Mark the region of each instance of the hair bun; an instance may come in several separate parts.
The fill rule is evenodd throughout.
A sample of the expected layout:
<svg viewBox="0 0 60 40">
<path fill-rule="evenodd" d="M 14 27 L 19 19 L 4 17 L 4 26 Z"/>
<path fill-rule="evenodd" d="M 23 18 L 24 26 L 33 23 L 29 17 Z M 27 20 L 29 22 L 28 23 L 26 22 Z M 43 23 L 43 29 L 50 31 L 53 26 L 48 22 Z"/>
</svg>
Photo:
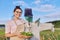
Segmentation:
<svg viewBox="0 0 60 40">
<path fill-rule="evenodd" d="M 20 6 L 16 6 L 16 8 L 20 8 Z"/>
</svg>

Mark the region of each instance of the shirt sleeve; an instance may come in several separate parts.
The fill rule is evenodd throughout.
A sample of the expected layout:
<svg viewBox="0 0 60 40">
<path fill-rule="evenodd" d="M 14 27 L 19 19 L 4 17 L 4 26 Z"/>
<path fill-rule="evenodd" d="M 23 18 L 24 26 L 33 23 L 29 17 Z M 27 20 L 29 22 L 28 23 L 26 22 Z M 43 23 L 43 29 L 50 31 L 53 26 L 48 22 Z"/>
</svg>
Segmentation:
<svg viewBox="0 0 60 40">
<path fill-rule="evenodd" d="M 11 33 L 10 21 L 9 23 L 8 21 L 5 25 L 5 33 Z"/>
</svg>

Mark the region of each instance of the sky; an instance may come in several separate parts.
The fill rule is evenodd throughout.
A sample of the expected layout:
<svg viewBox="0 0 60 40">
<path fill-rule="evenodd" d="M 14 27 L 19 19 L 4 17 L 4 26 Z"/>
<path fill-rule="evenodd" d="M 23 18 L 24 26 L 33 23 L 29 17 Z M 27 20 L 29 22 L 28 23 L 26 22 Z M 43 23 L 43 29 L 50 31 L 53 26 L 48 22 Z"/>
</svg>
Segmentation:
<svg viewBox="0 0 60 40">
<path fill-rule="evenodd" d="M 25 7 L 26 8 L 31 8 L 32 9 L 33 17 L 33 21 L 35 21 L 39 18 L 40 18 L 40 22 L 43 23 L 51 21 L 60 20 L 60 0 L 0 0 L 0 23 L 2 23 L 6 22 L 6 21 L 11 19 L 13 15 L 13 11 L 15 7 L 15 6 L 20 5 L 21 9 L 22 7 L 23 12 L 21 17 L 24 19 L 25 19 L 24 14 Z"/>
</svg>

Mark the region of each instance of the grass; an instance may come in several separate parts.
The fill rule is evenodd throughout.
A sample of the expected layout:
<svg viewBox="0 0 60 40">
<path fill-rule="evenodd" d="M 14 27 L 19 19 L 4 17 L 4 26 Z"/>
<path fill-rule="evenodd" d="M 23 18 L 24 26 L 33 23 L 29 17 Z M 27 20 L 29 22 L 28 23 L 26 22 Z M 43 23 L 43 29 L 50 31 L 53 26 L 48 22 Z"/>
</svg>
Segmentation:
<svg viewBox="0 0 60 40">
<path fill-rule="evenodd" d="M 4 28 L 0 28 L 0 35 L 4 35 L 5 33 L 4 34 L 5 30 Z"/>
<path fill-rule="evenodd" d="M 60 40 L 60 28 L 55 28 L 55 32 L 51 32 L 50 30 L 45 30 L 41 32 L 40 31 L 40 36 L 41 40 Z"/>
<path fill-rule="evenodd" d="M 49 30 L 45 30 L 40 32 L 40 39 L 43 40 L 60 40 L 60 28 L 55 28 L 55 32 L 53 32 Z M 0 28 L 0 40 L 5 40 L 5 35 L 4 37 L 5 32 L 4 28 Z"/>
<path fill-rule="evenodd" d="M 4 37 L 5 33 L 5 29 L 4 28 L 0 28 L 0 40 L 5 40 L 5 35 Z"/>
</svg>

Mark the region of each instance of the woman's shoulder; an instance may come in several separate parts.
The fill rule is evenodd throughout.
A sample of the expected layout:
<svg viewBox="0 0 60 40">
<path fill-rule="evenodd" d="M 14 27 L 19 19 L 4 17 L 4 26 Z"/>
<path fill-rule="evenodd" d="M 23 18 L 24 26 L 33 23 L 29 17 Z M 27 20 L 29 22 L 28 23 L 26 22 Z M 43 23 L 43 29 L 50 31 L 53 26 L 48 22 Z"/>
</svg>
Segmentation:
<svg viewBox="0 0 60 40">
<path fill-rule="evenodd" d="M 6 24 L 8 24 L 12 23 L 13 20 L 7 20 Z"/>
<path fill-rule="evenodd" d="M 22 18 L 20 18 L 20 20 L 25 20 Z"/>
<path fill-rule="evenodd" d="M 22 18 L 19 18 L 24 22 L 28 22 L 28 21 Z"/>
</svg>

